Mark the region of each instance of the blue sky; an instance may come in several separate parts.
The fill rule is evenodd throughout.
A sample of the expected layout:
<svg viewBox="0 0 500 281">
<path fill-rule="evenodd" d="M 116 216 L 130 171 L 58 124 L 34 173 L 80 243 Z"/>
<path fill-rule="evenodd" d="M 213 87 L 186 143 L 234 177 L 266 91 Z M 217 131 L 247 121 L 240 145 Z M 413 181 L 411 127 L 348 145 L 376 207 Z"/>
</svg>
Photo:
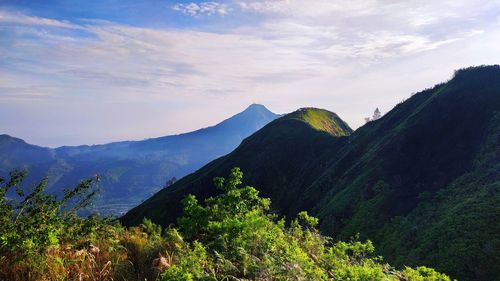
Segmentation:
<svg viewBox="0 0 500 281">
<path fill-rule="evenodd" d="M 355 128 L 378 106 L 384 113 L 414 92 L 450 78 L 454 69 L 473 65 L 500 64 L 500 1 L 446 1 L 405 1 L 371 0 L 354 1 L 306 0 L 149 1 L 113 0 L 84 1 L 68 0 L 0 1 L 0 124 L 0 132 L 23 138 L 31 143 L 50 146 L 103 143 L 117 140 L 146 138 L 184 132 L 211 125 L 243 109 L 253 102 L 261 103 L 277 113 L 289 112 L 303 106 L 314 106 L 334 111 Z"/>
</svg>

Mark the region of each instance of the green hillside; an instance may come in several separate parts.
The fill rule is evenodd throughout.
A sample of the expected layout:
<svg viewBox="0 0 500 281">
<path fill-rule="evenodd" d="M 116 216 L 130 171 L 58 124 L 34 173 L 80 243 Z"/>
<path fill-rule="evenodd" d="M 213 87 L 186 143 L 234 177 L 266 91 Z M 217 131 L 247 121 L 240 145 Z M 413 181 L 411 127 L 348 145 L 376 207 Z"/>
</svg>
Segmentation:
<svg viewBox="0 0 500 281">
<path fill-rule="evenodd" d="M 290 114 L 286 115 L 283 119 L 291 119 L 298 120 L 304 122 L 316 130 L 325 132 L 330 134 L 334 136 L 340 137 L 348 135 L 352 133 L 352 129 L 342 120 L 335 114 L 326 110 L 311 108 L 302 108 Z"/>
<path fill-rule="evenodd" d="M 320 218 L 322 230 L 326 233 L 335 233 L 339 239 L 359 233 L 374 240 L 381 254 L 398 266 L 419 264 L 430 265 L 461 280 L 496 280 L 500 274 L 500 254 L 499 224 L 495 222 L 500 214 L 500 67 L 494 66 L 459 70 L 451 81 L 415 95 L 407 101 L 397 106 L 380 120 L 368 124 L 352 134 L 349 148 L 344 150 L 340 160 L 326 170 L 323 176 L 305 191 L 306 201 L 319 202 L 311 211 Z"/>
<path fill-rule="evenodd" d="M 396 107 L 379 120 L 370 122 L 353 133 L 335 114 L 321 110 L 303 109 L 276 120 L 245 140 L 235 151 L 210 163 L 198 171 L 184 178 L 171 187 L 163 190 L 128 213 L 122 220 L 128 224 L 137 224 L 146 216 L 164 225 L 175 221 L 179 214 L 179 200 L 189 193 L 205 198 L 216 193 L 211 181 L 214 176 L 228 173 L 231 167 L 240 166 L 246 175 L 245 183 L 260 187 L 263 195 L 272 199 L 272 208 L 289 218 L 304 209 L 320 218 L 320 230 L 339 239 L 344 239 L 359 233 L 362 238 L 372 238 L 379 252 L 390 262 L 400 266 L 421 264 L 431 266 L 460 280 L 497 280 L 500 275 L 500 225 L 498 221 L 500 208 L 500 66 L 484 66 L 458 70 L 450 81 L 418 93 Z"/>
</svg>

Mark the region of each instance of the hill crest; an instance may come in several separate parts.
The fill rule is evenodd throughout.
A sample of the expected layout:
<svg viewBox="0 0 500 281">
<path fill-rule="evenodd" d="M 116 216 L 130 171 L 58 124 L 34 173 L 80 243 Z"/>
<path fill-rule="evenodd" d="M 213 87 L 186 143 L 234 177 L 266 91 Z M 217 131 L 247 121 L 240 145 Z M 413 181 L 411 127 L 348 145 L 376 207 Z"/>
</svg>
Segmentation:
<svg viewBox="0 0 500 281">
<path fill-rule="evenodd" d="M 336 114 L 327 110 L 318 108 L 310 107 L 305 107 L 297 110 L 282 117 L 284 119 L 294 119 L 302 121 L 306 123 L 316 130 L 323 131 L 337 137 L 350 135 L 353 131 L 348 125 L 345 121 L 344 121 Z"/>
</svg>

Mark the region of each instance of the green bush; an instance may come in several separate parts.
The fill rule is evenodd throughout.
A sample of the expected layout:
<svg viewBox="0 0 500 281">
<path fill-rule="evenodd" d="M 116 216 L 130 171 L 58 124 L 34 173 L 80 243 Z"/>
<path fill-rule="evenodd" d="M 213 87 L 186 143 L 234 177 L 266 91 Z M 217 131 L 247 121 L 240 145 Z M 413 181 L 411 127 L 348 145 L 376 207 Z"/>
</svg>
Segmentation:
<svg viewBox="0 0 500 281">
<path fill-rule="evenodd" d="M 0 243 L 0 280 L 185 280 L 374 280 L 449 281 L 448 277 L 426 267 L 410 268 L 398 271 L 374 255 L 374 245 L 369 241 L 362 242 L 355 238 L 348 242 L 333 242 L 331 238 L 321 235 L 317 229 L 318 219 L 310 216 L 305 212 L 300 212 L 295 219 L 288 222 L 270 211 L 270 199 L 261 198 L 255 187 L 241 186 L 242 172 L 235 167 L 228 178 L 215 178 L 215 185 L 224 192 L 200 204 L 193 195 L 183 199 L 184 213 L 178 220 L 178 225 L 163 229 L 146 218 L 140 226 L 125 229 L 116 222 L 95 217 L 81 218 L 76 215 L 77 210 L 88 205 L 95 192 L 96 179 L 85 180 L 74 188 L 66 191 L 60 199 L 45 193 L 46 180 L 41 181 L 29 195 L 24 195 L 20 186 L 25 174 L 21 172 L 12 173 L 10 181 L 1 180 L 0 195 Z M 10 200 L 5 196 L 10 189 L 17 191 L 20 200 Z"/>
<path fill-rule="evenodd" d="M 24 189 L 20 185 L 27 173 L 21 171 L 13 171 L 11 175 L 11 179 L 7 182 L 0 178 L 0 199 L 1 224 L 0 229 L 0 254 L 6 251 L 13 252 L 19 255 L 27 255 L 45 251 L 48 247 L 60 244 L 66 240 L 72 240 L 81 238 L 95 231 L 102 221 L 92 217 L 85 219 L 78 216 L 77 212 L 81 209 L 87 207 L 91 202 L 92 197 L 96 194 L 96 187 L 97 177 L 80 182 L 75 188 L 65 190 L 61 199 L 57 199 L 54 195 L 45 194 L 48 180 L 44 179 L 36 185 L 29 194 L 25 194 Z M 15 189 L 18 198 L 6 199 L 7 192 L 11 189 Z"/>
<path fill-rule="evenodd" d="M 259 197 L 259 192 L 252 187 L 247 186 L 241 187 L 242 171 L 234 167 L 228 179 L 218 178 L 214 180 L 216 187 L 224 191 L 221 195 L 205 200 L 205 204 L 201 205 L 194 196 L 190 195 L 183 200 L 184 214 L 178 219 L 179 231 L 170 228 L 182 245 L 178 261 L 162 274 L 162 280 L 435 280 L 427 277 L 449 278 L 434 271 L 430 273 L 423 268 L 412 269 L 408 268 L 403 271 L 398 271 L 373 255 L 375 249 L 370 241 L 362 242 L 356 241 L 332 243 L 331 239 L 320 234 L 316 228 L 319 219 L 309 216 L 306 212 L 302 212 L 287 225 L 284 219 L 279 219 L 270 210 L 270 200 Z"/>
</svg>

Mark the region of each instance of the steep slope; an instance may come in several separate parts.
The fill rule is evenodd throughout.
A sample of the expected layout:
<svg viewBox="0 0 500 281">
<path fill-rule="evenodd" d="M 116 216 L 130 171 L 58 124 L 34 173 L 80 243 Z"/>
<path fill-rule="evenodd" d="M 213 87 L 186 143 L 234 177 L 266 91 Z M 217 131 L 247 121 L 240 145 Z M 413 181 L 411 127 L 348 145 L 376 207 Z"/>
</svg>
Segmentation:
<svg viewBox="0 0 500 281">
<path fill-rule="evenodd" d="M 335 132 L 335 127 L 307 117 L 299 117 L 300 111 L 274 121 L 243 142 L 234 152 L 211 163 L 180 181 L 170 189 L 163 190 L 127 214 L 123 219 L 126 223 L 137 224 L 144 215 L 164 224 L 174 221 L 178 212 L 178 201 L 189 192 L 203 198 L 216 192 L 211 185 L 212 177 L 226 174 L 231 166 L 240 166 L 246 174 L 246 182 L 262 190 L 263 194 L 272 198 L 273 206 L 286 216 L 304 209 L 319 217 L 322 231 L 340 238 L 347 238 L 358 233 L 364 238 L 372 239 L 383 256 L 399 266 L 425 264 L 463 280 L 497 280 L 500 275 L 500 246 L 498 217 L 500 212 L 500 66 L 482 66 L 457 71 L 452 80 L 416 94 L 396 107 L 379 120 L 368 123 L 349 136 L 337 138 L 325 132 Z M 300 121 L 310 129 L 302 131 L 284 122 L 296 123 Z M 322 114 L 306 114 L 306 116 L 317 116 Z"/>
<path fill-rule="evenodd" d="M 150 218 L 165 225 L 174 222 L 181 209 L 180 201 L 188 194 L 193 194 L 201 198 L 214 195 L 220 192 L 213 187 L 212 180 L 215 176 L 228 174 L 230 169 L 236 166 L 240 167 L 245 173 L 245 182 L 259 187 L 263 195 L 271 198 L 275 207 L 285 214 L 295 214 L 300 208 L 294 204 L 303 192 L 302 187 L 310 185 L 319 175 L 332 159 L 331 155 L 335 152 L 335 148 L 342 145 L 352 131 L 347 124 L 336 115 L 325 110 L 310 108 L 304 108 L 275 120 L 251 136 L 244 140 L 238 148 L 229 154 L 216 160 L 205 166 L 196 172 L 185 177 L 172 186 L 159 192 L 139 206 L 128 212 L 122 220 L 128 224 L 136 224 L 141 222 L 144 216 Z"/>
<path fill-rule="evenodd" d="M 401 265 L 428 264 L 463 280 L 494 280 L 500 276 L 500 240 L 498 236 L 500 229 L 497 219 L 500 213 L 500 66 L 466 68 L 457 72 L 452 80 L 415 95 L 407 101 L 397 106 L 380 120 L 368 124 L 352 134 L 349 147 L 336 163 L 330 167 L 318 181 L 303 193 L 318 203 L 312 211 L 320 217 L 322 231 L 338 234 L 342 239 L 358 233 L 375 241 L 381 253 L 392 262 Z M 317 195 L 317 190 L 328 190 L 327 194 Z"/>
<path fill-rule="evenodd" d="M 105 214 L 120 214 L 136 205 L 153 194 L 164 186 L 166 181 L 174 177 L 179 178 L 199 168 L 206 163 L 231 151 L 245 138 L 279 116 L 271 112 L 262 105 L 253 104 L 245 110 L 214 126 L 183 134 L 150 139 L 139 141 L 126 141 L 101 145 L 68 147 L 62 147 L 54 149 L 44 148 L 28 144 L 21 140 L 6 136 L 0 137 L 0 173 L 4 175 L 14 168 L 26 168 L 30 175 L 29 179 L 33 182 L 48 174 L 50 181 L 49 189 L 52 193 L 59 194 L 63 188 L 73 185 L 80 180 L 97 174 L 101 176 L 101 191 L 95 205 L 97 210 Z"/>
</svg>

